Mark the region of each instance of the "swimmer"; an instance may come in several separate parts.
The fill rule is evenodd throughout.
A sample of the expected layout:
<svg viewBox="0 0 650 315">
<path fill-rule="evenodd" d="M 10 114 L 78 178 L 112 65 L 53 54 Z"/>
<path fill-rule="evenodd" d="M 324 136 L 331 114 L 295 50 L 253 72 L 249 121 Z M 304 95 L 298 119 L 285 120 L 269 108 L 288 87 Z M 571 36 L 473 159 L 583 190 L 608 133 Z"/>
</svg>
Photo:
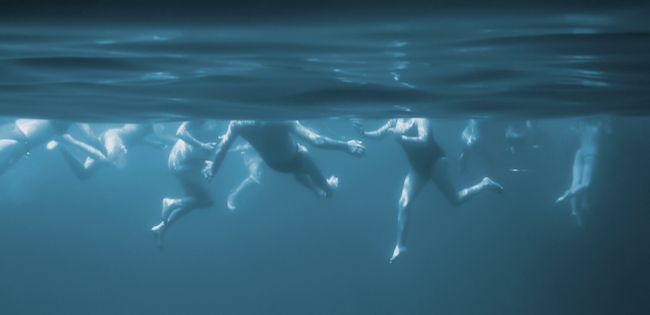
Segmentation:
<svg viewBox="0 0 650 315">
<path fill-rule="evenodd" d="M 569 200 L 571 208 L 571 215 L 575 217 L 578 226 L 583 226 L 582 212 L 588 209 L 587 193 L 592 181 L 592 176 L 599 157 L 601 144 L 604 132 L 610 133 L 608 125 L 600 121 L 595 121 L 589 122 L 581 119 L 578 124 L 578 130 L 580 137 L 580 146 L 576 152 L 574 158 L 572 174 L 572 181 L 569 189 L 555 201 L 558 203 Z"/>
<path fill-rule="evenodd" d="M 249 121 L 231 121 L 225 134 L 221 137 L 221 141 L 211 160 L 206 165 L 203 171 L 204 177 L 209 179 L 214 176 L 234 141 L 240 136 L 246 140 L 255 150 L 266 165 L 279 172 L 293 174 L 299 183 L 315 192 L 317 195 L 327 198 L 332 196 L 334 190 L 338 185 L 338 179 L 335 175 L 326 179 L 311 157 L 307 149 L 295 141 L 294 136 L 304 140 L 314 146 L 319 148 L 343 151 L 355 156 L 362 156 L 366 149 L 359 140 L 340 141 L 323 136 L 304 126 L 298 121 Z"/>
<path fill-rule="evenodd" d="M 539 145 L 535 144 L 535 130 L 531 121 L 530 120 L 526 120 L 524 125 L 518 124 L 509 124 L 506 129 L 504 135 L 508 150 L 510 153 L 515 154 L 526 150 L 527 149 L 538 149 Z"/>
<path fill-rule="evenodd" d="M 460 170 L 463 172 L 467 171 L 469 167 L 469 162 L 478 158 L 491 170 L 494 166 L 494 160 L 487 144 L 490 133 L 489 131 L 493 131 L 494 126 L 487 124 L 482 120 L 470 119 L 461 134 L 461 138 L 463 145 L 462 151 L 459 156 L 459 160 Z"/>
<path fill-rule="evenodd" d="M 470 119 L 467 125 L 462 132 L 461 137 L 463 144 L 463 148 L 459 157 L 461 171 L 465 171 L 467 168 L 469 156 L 473 154 L 477 151 L 479 147 L 480 131 L 477 121 L 474 119 Z"/>
<path fill-rule="evenodd" d="M 182 198 L 167 197 L 162 199 L 161 221 L 151 228 L 160 248 L 162 248 L 164 235 L 168 227 L 182 216 L 192 210 L 212 207 L 213 200 L 201 175 L 201 171 L 210 155 L 216 147 L 216 143 L 212 142 L 199 140 L 199 135 L 206 135 L 210 128 L 207 121 L 189 121 L 181 123 L 177 131 L 178 139 L 171 150 L 168 161 L 168 167 L 180 184 L 185 194 Z"/>
<path fill-rule="evenodd" d="M 488 177 L 483 178 L 480 182 L 470 187 L 459 190 L 454 186 L 451 175 L 449 163 L 442 149 L 434 139 L 430 121 L 425 118 L 412 118 L 408 119 L 392 119 L 375 131 L 365 131 L 359 122 L 354 122 L 355 128 L 365 136 L 371 138 L 384 138 L 390 136 L 395 137 L 405 152 L 411 169 L 405 179 L 398 205 L 397 236 L 397 241 L 389 262 L 394 262 L 400 255 L 406 251 L 406 236 L 409 210 L 414 199 L 424 185 L 431 179 L 443 193 L 447 200 L 455 206 L 462 204 L 483 191 L 490 191 L 503 192 L 503 187 Z"/>
<path fill-rule="evenodd" d="M 53 141 L 62 141 L 81 149 L 90 154 L 97 156 L 103 156 L 100 152 L 90 145 L 71 136 L 68 132 L 69 127 L 73 124 L 65 122 L 39 119 L 17 119 L 10 127 L 9 132 L 4 134 L 0 141 L 0 174 L 4 172 L 22 158 L 29 155 L 32 149 L 40 145 Z"/>
<path fill-rule="evenodd" d="M 168 143 L 172 141 L 157 134 L 154 130 L 154 126 L 150 124 L 126 124 L 120 127 L 109 129 L 96 137 L 88 125 L 81 125 L 97 147 L 98 147 L 102 154 L 98 156 L 87 156 L 83 162 L 78 161 L 73 155 L 65 146 L 56 146 L 62 154 L 65 160 L 77 176 L 81 179 L 87 179 L 96 173 L 97 170 L 106 165 L 111 165 L 120 168 L 125 168 L 128 149 L 139 144 L 148 144 L 160 147 L 164 147 Z"/>
</svg>

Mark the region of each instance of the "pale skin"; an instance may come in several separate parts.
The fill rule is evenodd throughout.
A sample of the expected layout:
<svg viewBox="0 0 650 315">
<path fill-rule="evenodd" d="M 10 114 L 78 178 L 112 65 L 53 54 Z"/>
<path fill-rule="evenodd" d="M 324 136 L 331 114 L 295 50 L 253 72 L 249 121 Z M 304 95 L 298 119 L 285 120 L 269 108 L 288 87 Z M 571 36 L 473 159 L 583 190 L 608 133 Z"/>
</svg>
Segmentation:
<svg viewBox="0 0 650 315">
<path fill-rule="evenodd" d="M 12 136 L 4 139 L 0 139 L 0 173 L 2 173 L 23 157 L 29 154 L 30 150 L 35 147 L 54 140 L 63 142 L 76 147 L 90 154 L 95 154 L 102 155 L 99 151 L 90 145 L 84 142 L 79 140 L 67 133 L 67 129 L 73 124 L 48 120 L 36 119 L 17 119 L 14 124 L 14 131 Z"/>
<path fill-rule="evenodd" d="M 336 177 L 325 178 L 304 147 L 300 146 L 293 137 L 299 138 L 316 147 L 326 149 L 343 151 L 355 156 L 362 156 L 366 149 L 359 140 L 340 141 L 319 134 L 303 125 L 298 121 L 276 121 L 272 122 L 254 121 L 230 121 L 227 130 L 221 137 L 221 141 L 212 158 L 206 165 L 203 172 L 205 178 L 212 178 L 222 163 L 228 151 L 236 139 L 241 136 L 252 146 L 267 165 L 279 171 L 293 174 L 297 181 L 304 186 L 325 197 L 330 197 L 339 181 Z"/>
<path fill-rule="evenodd" d="M 509 125 L 506 129 L 505 134 L 505 138 L 508 145 L 508 149 L 511 153 L 515 154 L 523 149 L 527 147 L 534 147 L 536 146 L 532 143 L 533 139 L 531 139 L 534 132 L 532 122 L 527 119 L 523 125 L 514 123 Z"/>
<path fill-rule="evenodd" d="M 167 197 L 162 199 L 161 221 L 151 229 L 158 241 L 159 246 L 162 246 L 164 234 L 168 227 L 182 216 L 192 210 L 212 207 L 214 202 L 201 177 L 201 171 L 208 156 L 216 148 L 216 143 L 212 142 L 205 142 L 200 140 L 195 136 L 195 132 L 201 131 L 205 126 L 204 122 L 192 122 L 188 121 L 181 124 L 176 133 L 178 139 L 170 154 L 168 164 L 169 168 L 176 177 L 180 184 L 185 194 L 184 196 L 179 198 Z"/>
<path fill-rule="evenodd" d="M 432 180 L 438 187 L 449 202 L 456 206 L 464 203 L 481 192 L 489 190 L 502 192 L 503 188 L 487 176 L 480 182 L 470 187 L 458 190 L 454 185 L 450 171 L 450 167 L 447 158 L 442 155 L 434 161 L 419 160 L 424 164 L 415 166 L 413 161 L 418 161 L 418 152 L 428 152 L 421 149 L 430 146 L 437 146 L 431 132 L 430 120 L 423 118 L 411 118 L 409 119 L 391 119 L 378 129 L 370 131 L 364 130 L 360 123 L 354 122 L 355 127 L 365 136 L 371 138 L 378 138 L 394 137 L 408 154 L 417 154 L 411 160 L 411 168 L 404 181 L 400 198 L 398 203 L 397 234 L 396 244 L 391 257 L 389 261 L 392 263 L 406 251 L 406 237 L 409 213 L 413 200 L 428 181 Z M 429 165 L 424 169 L 422 165 Z"/>
<path fill-rule="evenodd" d="M 260 182 L 262 174 L 262 159 L 254 152 L 249 144 L 243 144 L 245 145 L 240 145 L 230 150 L 230 152 L 236 152 L 240 153 L 249 173 L 247 177 L 229 194 L 227 201 L 227 208 L 232 211 L 236 211 L 238 196 L 246 189 L 256 184 L 261 184 Z"/>
<path fill-rule="evenodd" d="M 459 157 L 460 162 L 461 170 L 465 171 L 467 169 L 468 165 L 469 156 L 478 154 L 486 156 L 485 152 L 482 150 L 484 149 L 479 142 L 481 138 L 480 133 L 480 129 L 478 123 L 475 119 L 470 119 L 467 125 L 464 129 L 461 135 L 461 138 L 464 144 L 463 149 Z"/>
<path fill-rule="evenodd" d="M 95 143 L 99 146 L 98 153 L 91 154 L 82 162 L 78 161 L 73 155 L 65 146 L 59 146 L 61 152 L 66 162 L 80 179 L 88 179 L 97 172 L 102 166 L 109 165 L 120 168 L 125 167 L 128 148 L 140 144 L 146 144 L 158 147 L 164 147 L 166 143 L 170 143 L 171 141 L 154 133 L 153 125 L 149 124 L 126 124 L 118 128 L 112 128 L 107 130 L 98 136 L 95 135 L 89 125 L 83 123 L 82 127 Z"/>
<path fill-rule="evenodd" d="M 575 154 L 572 172 L 572 183 L 565 193 L 556 200 L 557 204 L 569 199 L 571 207 L 571 215 L 574 216 L 578 225 L 582 227 L 582 212 L 588 209 L 587 193 L 590 186 L 594 169 L 597 162 L 600 149 L 600 143 L 604 131 L 609 133 L 609 129 L 600 122 L 588 123 L 581 121 L 578 127 L 578 131 L 580 135 L 580 146 Z"/>
</svg>

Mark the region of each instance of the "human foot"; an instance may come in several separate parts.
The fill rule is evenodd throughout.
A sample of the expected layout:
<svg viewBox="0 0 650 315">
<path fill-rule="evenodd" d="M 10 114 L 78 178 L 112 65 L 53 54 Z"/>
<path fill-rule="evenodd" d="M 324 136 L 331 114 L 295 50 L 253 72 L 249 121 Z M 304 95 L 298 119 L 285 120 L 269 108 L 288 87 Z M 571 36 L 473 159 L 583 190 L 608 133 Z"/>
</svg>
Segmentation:
<svg viewBox="0 0 650 315">
<path fill-rule="evenodd" d="M 398 245 L 395 246 L 392 256 L 389 261 L 390 264 L 392 264 L 400 255 L 401 254 L 407 251 L 406 247 L 398 244 Z"/>
</svg>

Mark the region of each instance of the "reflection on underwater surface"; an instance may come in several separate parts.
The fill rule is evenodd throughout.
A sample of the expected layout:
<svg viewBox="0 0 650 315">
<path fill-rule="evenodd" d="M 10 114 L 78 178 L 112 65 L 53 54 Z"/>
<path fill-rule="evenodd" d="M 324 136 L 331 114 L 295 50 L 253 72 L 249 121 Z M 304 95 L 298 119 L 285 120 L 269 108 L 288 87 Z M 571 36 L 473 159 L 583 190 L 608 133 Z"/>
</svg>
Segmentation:
<svg viewBox="0 0 650 315">
<path fill-rule="evenodd" d="M 100 25 L 3 25 L 0 29 L 0 114 L 16 116 L 115 121 L 144 118 L 173 119 L 186 116 L 224 118 L 314 118 L 332 116 L 388 117 L 398 115 L 483 115 L 556 116 L 598 113 L 647 114 L 648 57 L 650 53 L 649 29 L 642 10 L 621 10 L 614 12 L 572 14 L 484 15 L 434 16 L 412 20 L 363 21 L 336 23 L 325 21 L 301 25 L 177 25 L 104 27 Z"/>
</svg>

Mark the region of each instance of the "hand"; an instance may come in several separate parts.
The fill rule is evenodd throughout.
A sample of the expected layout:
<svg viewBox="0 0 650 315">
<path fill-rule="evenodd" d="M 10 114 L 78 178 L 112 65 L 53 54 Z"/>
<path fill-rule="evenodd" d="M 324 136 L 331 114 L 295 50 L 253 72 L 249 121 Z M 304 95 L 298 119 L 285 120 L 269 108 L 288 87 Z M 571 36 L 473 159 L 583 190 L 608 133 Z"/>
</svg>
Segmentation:
<svg viewBox="0 0 650 315">
<path fill-rule="evenodd" d="M 348 152 L 351 154 L 356 156 L 360 156 L 364 154 L 366 149 L 363 145 L 361 141 L 357 140 L 349 140 L 348 142 L 347 140 Z"/>
<path fill-rule="evenodd" d="M 211 161 L 205 161 L 205 165 L 202 171 L 202 174 L 205 179 L 210 180 L 211 180 L 214 175 L 214 171 L 215 171 L 214 167 L 214 163 Z"/>
<path fill-rule="evenodd" d="M 213 142 L 209 142 L 207 143 L 203 143 L 201 144 L 201 148 L 206 151 L 212 151 L 216 149 L 217 143 Z"/>
</svg>

